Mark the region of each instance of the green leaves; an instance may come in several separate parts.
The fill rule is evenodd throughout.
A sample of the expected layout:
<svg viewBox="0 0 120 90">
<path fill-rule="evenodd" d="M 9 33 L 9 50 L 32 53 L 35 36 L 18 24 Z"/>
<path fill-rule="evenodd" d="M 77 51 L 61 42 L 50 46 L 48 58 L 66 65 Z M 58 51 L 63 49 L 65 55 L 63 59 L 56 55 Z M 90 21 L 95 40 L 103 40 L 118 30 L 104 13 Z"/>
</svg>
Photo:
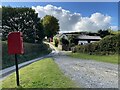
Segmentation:
<svg viewBox="0 0 120 90">
<path fill-rule="evenodd" d="M 118 35 L 110 35 L 105 37 L 101 40 L 98 42 L 91 43 L 86 45 L 80 45 L 75 47 L 76 52 L 80 52 L 84 53 L 95 54 L 107 55 L 112 54 L 117 54 L 120 47 L 119 42 L 118 44 L 119 40 L 118 42 L 119 39 L 118 39 L 120 36 L 120 34 L 116 34 Z"/>
<path fill-rule="evenodd" d="M 30 8 L 17 8 L 7 7 L 3 7 L 2 10 L 2 22 L 3 36 L 2 40 L 7 40 L 7 36 L 9 32 L 18 31 L 23 32 L 23 38 L 25 42 L 35 43 L 35 42 L 39 43 L 37 42 L 42 42 L 42 41 L 44 37 L 43 28 L 40 22 L 40 18 L 38 18 L 38 14 L 36 14 L 34 10 Z"/>
<path fill-rule="evenodd" d="M 58 19 L 57 19 L 53 16 L 47 15 L 42 19 L 42 23 L 44 28 L 44 32 L 47 37 L 53 37 L 56 33 L 57 35 L 57 33 L 59 30 L 59 26 Z"/>
<path fill-rule="evenodd" d="M 42 43 L 40 44 L 24 43 L 24 47 L 25 53 L 22 55 L 18 55 L 19 61 L 18 59 L 19 63 L 25 62 L 29 60 L 31 60 L 38 57 L 45 55 L 51 52 L 50 48 L 48 51 L 49 45 L 43 44 Z M 14 55 L 9 55 L 8 52 L 7 42 L 3 41 L 2 42 L 2 68 L 6 68 L 14 65 Z"/>
</svg>

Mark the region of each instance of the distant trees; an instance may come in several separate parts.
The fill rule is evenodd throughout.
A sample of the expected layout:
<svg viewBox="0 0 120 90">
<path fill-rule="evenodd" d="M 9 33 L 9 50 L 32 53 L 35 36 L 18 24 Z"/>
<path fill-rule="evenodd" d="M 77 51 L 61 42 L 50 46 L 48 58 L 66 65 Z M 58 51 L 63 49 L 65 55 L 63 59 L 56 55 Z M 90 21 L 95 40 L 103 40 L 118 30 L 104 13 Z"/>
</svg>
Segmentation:
<svg viewBox="0 0 120 90">
<path fill-rule="evenodd" d="M 98 33 L 100 36 L 102 38 L 108 35 L 112 35 L 112 33 L 108 30 L 99 30 Z"/>
<path fill-rule="evenodd" d="M 59 26 L 58 19 L 57 20 L 54 16 L 48 15 L 47 15 L 42 19 L 42 23 L 44 28 L 45 37 L 46 35 L 49 39 L 49 37 L 54 37 L 52 36 L 56 35 L 59 30 Z"/>
<path fill-rule="evenodd" d="M 36 43 L 34 42 L 39 43 L 40 43 L 44 37 L 44 33 L 42 24 L 40 22 L 40 18 L 38 18 L 38 16 L 33 9 L 29 8 L 18 8 L 6 7 L 2 7 L 2 40 L 7 40 L 7 36 L 9 32 L 18 31 L 22 32 L 23 34 L 23 38 L 25 42 Z"/>
</svg>

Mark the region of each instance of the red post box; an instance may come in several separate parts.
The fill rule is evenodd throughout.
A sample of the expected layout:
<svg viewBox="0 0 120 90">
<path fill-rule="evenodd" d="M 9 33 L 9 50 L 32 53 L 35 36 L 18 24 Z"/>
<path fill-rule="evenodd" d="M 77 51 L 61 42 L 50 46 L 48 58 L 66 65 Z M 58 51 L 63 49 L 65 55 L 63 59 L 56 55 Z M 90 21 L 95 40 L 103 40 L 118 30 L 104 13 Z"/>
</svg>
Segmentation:
<svg viewBox="0 0 120 90">
<path fill-rule="evenodd" d="M 20 32 L 12 32 L 8 34 L 8 53 L 11 54 L 23 54 L 24 52 L 23 46 L 23 42 L 22 33 Z"/>
</svg>

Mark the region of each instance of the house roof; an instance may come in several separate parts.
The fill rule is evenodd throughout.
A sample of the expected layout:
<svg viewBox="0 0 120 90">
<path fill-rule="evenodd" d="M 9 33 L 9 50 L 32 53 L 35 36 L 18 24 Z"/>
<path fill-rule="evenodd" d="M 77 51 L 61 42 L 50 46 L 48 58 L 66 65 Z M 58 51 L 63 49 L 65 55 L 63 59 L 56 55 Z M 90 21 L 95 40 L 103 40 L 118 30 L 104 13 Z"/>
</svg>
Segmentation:
<svg viewBox="0 0 120 90">
<path fill-rule="evenodd" d="M 100 40 L 102 38 L 99 36 L 91 36 L 85 35 L 81 35 L 76 38 L 80 39 L 87 40 L 85 39 L 90 40 L 92 39 L 93 40 Z"/>
</svg>

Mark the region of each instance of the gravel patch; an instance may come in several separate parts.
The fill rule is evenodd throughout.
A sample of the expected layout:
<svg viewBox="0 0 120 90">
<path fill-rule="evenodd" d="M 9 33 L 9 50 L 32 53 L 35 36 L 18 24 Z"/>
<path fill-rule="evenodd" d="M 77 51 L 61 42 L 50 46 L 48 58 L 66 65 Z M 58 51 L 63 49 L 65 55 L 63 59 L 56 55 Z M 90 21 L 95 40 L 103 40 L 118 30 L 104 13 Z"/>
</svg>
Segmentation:
<svg viewBox="0 0 120 90">
<path fill-rule="evenodd" d="M 93 61 L 95 60 L 85 60 L 73 58 L 63 55 L 59 55 L 60 54 L 53 56 L 53 57 L 55 61 L 58 65 L 65 75 L 69 76 L 73 81 L 75 81 L 78 86 L 85 88 L 118 88 L 118 65 L 108 63 Z"/>
</svg>

